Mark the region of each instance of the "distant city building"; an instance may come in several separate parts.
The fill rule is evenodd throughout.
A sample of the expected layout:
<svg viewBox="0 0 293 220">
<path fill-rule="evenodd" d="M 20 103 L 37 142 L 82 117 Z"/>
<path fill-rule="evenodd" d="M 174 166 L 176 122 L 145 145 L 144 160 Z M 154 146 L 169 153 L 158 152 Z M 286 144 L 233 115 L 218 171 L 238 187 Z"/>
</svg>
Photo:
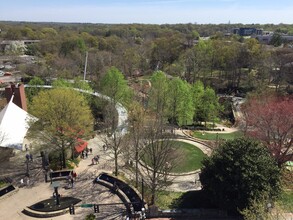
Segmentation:
<svg viewBox="0 0 293 220">
<path fill-rule="evenodd" d="M 257 35 L 261 35 L 263 34 L 263 30 L 262 29 L 250 28 L 237 28 L 233 29 L 233 34 L 237 34 L 241 36 L 248 36 Z"/>
<path fill-rule="evenodd" d="M 256 39 L 261 43 L 265 44 L 269 44 L 272 39 L 274 35 L 274 32 L 270 31 L 265 31 L 261 29 L 247 27 L 243 28 L 245 27 L 241 28 L 236 28 L 232 29 L 231 33 L 239 35 L 245 37 L 251 37 Z M 289 42 L 293 42 L 293 37 L 292 35 L 288 35 L 282 34 L 280 36 L 282 40 L 284 43 Z"/>
<path fill-rule="evenodd" d="M 272 39 L 274 35 L 273 31 L 268 34 L 264 35 L 256 35 L 252 37 L 255 38 L 261 43 L 265 44 L 269 44 Z M 280 35 L 281 39 L 284 42 L 282 43 L 286 43 L 293 42 L 293 36 L 291 35 Z"/>
</svg>

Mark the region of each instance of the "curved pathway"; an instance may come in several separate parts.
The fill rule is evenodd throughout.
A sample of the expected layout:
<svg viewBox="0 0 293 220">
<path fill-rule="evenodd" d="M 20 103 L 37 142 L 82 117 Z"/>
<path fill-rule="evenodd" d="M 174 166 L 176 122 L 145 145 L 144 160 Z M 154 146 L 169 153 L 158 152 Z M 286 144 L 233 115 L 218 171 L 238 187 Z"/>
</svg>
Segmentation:
<svg viewBox="0 0 293 220">
<path fill-rule="evenodd" d="M 117 132 L 121 132 L 123 136 L 127 131 L 127 120 L 128 116 L 126 108 L 121 104 L 119 103 L 117 103 L 115 107 L 118 113 L 118 119 Z M 77 91 L 95 96 L 109 101 L 111 100 L 111 98 L 107 96 L 97 92 L 93 92 L 81 89 L 75 88 L 71 88 Z M 47 85 L 31 85 L 25 84 L 24 87 L 31 87 L 42 88 L 46 88 L 50 89 L 54 87 L 53 86 Z"/>
</svg>

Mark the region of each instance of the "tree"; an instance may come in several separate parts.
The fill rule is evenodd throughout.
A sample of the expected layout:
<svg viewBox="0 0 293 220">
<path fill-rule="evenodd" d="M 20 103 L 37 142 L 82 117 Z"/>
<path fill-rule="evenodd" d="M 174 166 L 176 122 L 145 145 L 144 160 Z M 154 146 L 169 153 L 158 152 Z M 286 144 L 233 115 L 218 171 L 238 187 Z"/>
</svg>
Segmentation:
<svg viewBox="0 0 293 220">
<path fill-rule="evenodd" d="M 163 136 L 160 131 L 160 124 L 156 121 L 149 124 L 145 131 L 144 142 L 144 147 L 142 151 L 141 156 L 146 164 L 148 165 L 141 169 L 140 170 L 144 178 L 146 184 L 150 190 L 151 197 L 150 204 L 155 204 L 157 196 L 158 191 L 164 189 L 168 185 L 168 181 L 170 181 L 170 176 L 168 175 L 173 168 L 180 162 L 180 153 L 174 147 L 170 137 Z"/>
<path fill-rule="evenodd" d="M 269 199 L 267 195 L 263 195 L 260 199 L 257 200 L 253 200 L 249 202 L 249 206 L 240 212 L 243 216 L 244 220 L 250 220 L 254 219 L 265 220 L 276 220 L 287 219 L 281 214 L 286 212 L 280 208 L 277 204 L 271 204 Z"/>
<path fill-rule="evenodd" d="M 36 96 L 42 89 L 43 88 L 35 87 L 34 86 L 39 86 L 37 85 L 41 86 L 45 84 L 43 80 L 40 78 L 35 76 L 34 78 L 29 81 L 28 85 L 32 86 L 33 87 L 30 87 L 26 88 L 26 94 L 28 98 L 29 102 L 31 102 L 34 96 Z"/>
<path fill-rule="evenodd" d="M 127 104 L 130 100 L 132 93 L 129 87 L 128 86 L 126 81 L 121 71 L 120 71 L 115 67 L 111 67 L 104 76 L 101 80 L 101 89 L 102 93 L 110 98 L 111 98 L 111 102 L 116 105 L 118 102 L 123 104 Z"/>
<path fill-rule="evenodd" d="M 80 52 L 85 52 L 86 48 L 86 47 L 85 43 L 83 39 L 78 37 L 75 35 L 73 36 L 69 36 L 65 38 L 61 44 L 61 45 L 59 53 L 65 57 L 72 54 L 71 53 L 75 50 L 78 50 Z"/>
<path fill-rule="evenodd" d="M 213 50 L 212 46 L 211 41 L 206 41 L 200 40 L 198 44 L 195 46 L 197 61 L 198 75 L 198 77 L 201 72 L 202 74 L 204 84 L 205 82 L 206 76 L 208 72 L 211 72 L 212 75 L 212 66 Z M 193 78 L 193 84 L 195 81 L 195 75 Z"/>
<path fill-rule="evenodd" d="M 202 102 L 202 98 L 204 94 L 204 86 L 202 82 L 200 81 L 195 81 L 197 82 L 192 85 L 192 98 L 194 110 L 193 116 L 193 120 L 197 122 L 201 121 L 202 120 L 201 113 L 202 112 L 201 108 L 203 107 Z"/>
<path fill-rule="evenodd" d="M 129 48 L 125 49 L 122 57 L 123 67 L 124 71 L 123 71 L 126 75 L 131 77 L 133 75 L 134 71 L 138 69 L 139 63 L 139 61 L 138 48 L 130 47 L 132 48 Z"/>
<path fill-rule="evenodd" d="M 269 43 L 272 45 L 275 45 L 273 46 L 277 47 L 281 46 L 283 42 L 282 37 L 280 33 L 274 33 Z"/>
<path fill-rule="evenodd" d="M 140 161 L 141 157 L 141 152 L 143 148 L 142 143 L 141 143 L 143 139 L 145 120 L 145 115 L 146 117 L 145 111 L 141 105 L 137 102 L 134 102 L 130 105 L 129 110 L 129 129 L 131 133 L 130 133 L 133 144 L 133 148 L 130 148 L 130 152 L 134 152 L 134 155 L 132 154 L 135 164 L 135 186 L 137 189 L 138 185 L 139 169 L 138 165 Z"/>
<path fill-rule="evenodd" d="M 246 123 L 247 131 L 248 135 L 257 139 L 263 142 L 265 146 L 269 149 L 270 154 L 274 157 L 280 167 L 286 162 L 292 160 L 293 156 L 292 149 L 293 151 L 293 101 L 292 97 L 286 97 L 280 98 L 272 96 L 266 94 L 258 97 L 253 97 L 249 99 L 243 108 Z"/>
<path fill-rule="evenodd" d="M 114 131 L 114 132 L 108 135 L 108 137 L 104 137 L 103 141 L 106 146 L 106 148 L 111 150 L 114 156 L 114 164 L 115 168 L 114 173 L 115 176 L 118 176 L 118 158 L 121 154 L 125 152 L 125 149 L 128 143 L 128 141 L 127 139 L 122 132 L 118 131 Z"/>
<path fill-rule="evenodd" d="M 113 67 L 108 70 L 105 76 L 101 80 L 101 89 L 103 94 L 109 97 L 109 107 L 107 108 L 108 112 L 106 112 L 106 121 L 109 125 L 110 131 L 109 130 L 110 135 L 108 140 L 105 140 L 105 144 L 107 144 L 112 150 L 114 154 L 115 164 L 115 175 L 118 175 L 118 157 L 122 152 L 122 148 L 121 150 L 122 144 L 123 135 L 120 130 L 121 129 L 116 130 L 116 125 L 118 120 L 117 117 L 117 112 L 116 108 L 119 103 L 127 104 L 129 101 L 132 94 L 121 72 L 117 68 Z"/>
<path fill-rule="evenodd" d="M 31 135 L 36 138 L 37 138 L 52 151 L 57 148 L 60 152 L 62 157 L 62 167 L 66 167 L 66 160 L 67 150 L 71 149 L 73 151 L 78 139 L 89 135 L 92 130 L 92 125 L 93 121 L 90 108 L 84 98 L 79 92 L 66 88 L 58 88 L 54 89 L 39 92 L 39 94 L 33 98 L 32 104 L 29 112 L 40 120 L 34 123 L 31 131 Z"/>
<path fill-rule="evenodd" d="M 219 103 L 218 98 L 215 92 L 212 88 L 208 87 L 207 87 L 202 98 L 203 111 L 202 113 L 205 124 L 208 121 L 212 121 L 214 125 L 217 116 L 218 116 L 219 111 L 221 108 L 221 107 Z"/>
<path fill-rule="evenodd" d="M 27 49 L 26 44 L 25 46 L 24 42 L 20 41 L 14 41 L 12 42 L 8 45 L 6 45 L 5 50 L 5 54 L 8 55 L 24 55 Z"/>
<path fill-rule="evenodd" d="M 82 94 L 91 105 L 91 107 L 94 101 L 92 100 L 97 98 L 96 97 L 91 95 L 90 93 L 94 91 L 93 90 L 89 83 L 90 82 L 85 81 L 78 77 L 74 78 L 74 81 L 72 86 L 74 87 L 72 88 L 79 89 L 84 91 L 86 91 L 82 93 Z"/>
<path fill-rule="evenodd" d="M 193 112 L 191 88 L 189 84 L 185 81 L 181 80 L 181 79 L 176 77 L 169 81 L 168 88 L 168 114 L 169 120 L 172 124 L 177 125 L 181 125 L 185 124 L 185 125 L 191 122 L 192 122 Z"/>
<path fill-rule="evenodd" d="M 246 208 L 250 205 L 250 201 L 256 200 L 260 200 L 264 194 L 267 194 L 269 199 L 272 201 L 277 197 L 280 191 L 280 171 L 276 163 L 270 156 L 268 150 L 258 143 L 252 140 L 246 139 L 236 139 L 234 140 L 228 141 L 215 150 L 212 156 L 204 159 L 202 171 L 200 175 L 200 179 L 204 190 L 210 195 L 213 202 L 220 208 L 221 208 L 233 211 L 240 211 Z"/>
<path fill-rule="evenodd" d="M 52 86 L 58 88 L 72 88 L 73 86 L 73 84 L 69 81 L 65 79 L 61 78 L 58 79 L 53 81 Z"/>
<path fill-rule="evenodd" d="M 164 70 L 164 67 L 173 63 L 179 56 L 179 55 L 183 48 L 182 37 L 180 34 L 168 34 L 172 36 L 161 37 L 156 39 L 155 39 L 153 44 L 152 46 L 151 61 L 150 59 L 151 66 L 153 70 L 160 70 L 158 69 Z"/>
<path fill-rule="evenodd" d="M 219 104 L 217 95 L 213 89 L 209 87 L 205 88 L 204 93 L 203 90 L 203 85 L 200 81 L 198 83 L 194 85 L 193 90 L 194 103 L 195 111 L 195 117 L 197 121 L 204 121 L 206 126 L 206 122 L 211 121 L 214 123 L 216 119 L 221 108 L 220 104 Z"/>
<path fill-rule="evenodd" d="M 161 127 L 161 131 L 166 118 L 167 110 L 168 84 L 168 80 L 165 74 L 161 71 L 157 71 L 152 75 L 151 80 L 151 87 L 149 95 L 149 105 L 150 109 L 152 109 L 155 114 L 158 121 Z"/>
</svg>

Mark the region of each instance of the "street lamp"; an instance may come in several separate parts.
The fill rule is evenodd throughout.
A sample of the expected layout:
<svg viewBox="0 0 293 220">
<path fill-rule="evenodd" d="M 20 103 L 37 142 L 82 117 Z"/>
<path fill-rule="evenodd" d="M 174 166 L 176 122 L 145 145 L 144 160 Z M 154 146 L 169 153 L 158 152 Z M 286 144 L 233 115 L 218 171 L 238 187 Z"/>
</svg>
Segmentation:
<svg viewBox="0 0 293 220">
<path fill-rule="evenodd" d="M 29 177 L 29 160 L 26 160 L 26 176 Z"/>
<path fill-rule="evenodd" d="M 51 186 L 52 186 L 54 190 L 53 195 L 53 197 L 57 198 L 56 199 L 56 205 L 60 205 L 60 194 L 58 192 L 58 188 L 60 185 L 61 184 L 57 181 L 55 182 L 53 182 Z"/>
<path fill-rule="evenodd" d="M 219 145 L 219 135 L 217 131 L 216 136 L 216 147 L 220 146 Z"/>
<path fill-rule="evenodd" d="M 144 207 L 144 179 L 142 178 L 141 186 L 142 188 L 142 194 L 141 192 L 142 198 L 142 205 L 141 203 L 143 209 Z"/>
</svg>

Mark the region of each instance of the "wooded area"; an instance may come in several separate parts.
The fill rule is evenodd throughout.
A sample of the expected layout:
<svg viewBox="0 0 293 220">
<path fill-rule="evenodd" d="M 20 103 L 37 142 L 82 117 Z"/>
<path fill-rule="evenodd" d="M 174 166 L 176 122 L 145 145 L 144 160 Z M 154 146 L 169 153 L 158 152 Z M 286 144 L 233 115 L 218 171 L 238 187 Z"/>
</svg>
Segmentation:
<svg viewBox="0 0 293 220">
<path fill-rule="evenodd" d="M 84 72 L 86 51 L 88 52 L 87 79 L 94 81 L 99 85 L 99 81 L 109 68 L 114 66 L 122 72 L 125 77 L 133 77 L 149 75 L 158 70 L 162 71 L 171 76 L 177 76 L 191 83 L 200 79 L 205 86 L 209 85 L 218 92 L 247 92 L 259 87 L 273 86 L 277 89 L 281 88 L 288 93 L 292 93 L 292 86 L 293 52 L 292 45 L 288 42 L 282 42 L 283 48 L 260 44 L 255 38 L 247 38 L 231 34 L 231 29 L 239 27 L 247 27 L 260 28 L 278 33 L 293 34 L 293 25 L 257 25 L 227 24 L 215 25 L 209 24 L 205 25 L 193 24 L 156 25 L 136 24 L 84 24 L 44 23 L 0 22 L 0 40 L 40 40 L 39 42 L 26 45 L 25 48 L 4 47 L 1 54 L 9 56 L 24 54 L 36 56 L 36 60 L 29 65 L 19 65 L 17 69 L 28 76 L 39 76 L 43 78 L 73 78 L 77 76 L 82 77 Z"/>
</svg>

